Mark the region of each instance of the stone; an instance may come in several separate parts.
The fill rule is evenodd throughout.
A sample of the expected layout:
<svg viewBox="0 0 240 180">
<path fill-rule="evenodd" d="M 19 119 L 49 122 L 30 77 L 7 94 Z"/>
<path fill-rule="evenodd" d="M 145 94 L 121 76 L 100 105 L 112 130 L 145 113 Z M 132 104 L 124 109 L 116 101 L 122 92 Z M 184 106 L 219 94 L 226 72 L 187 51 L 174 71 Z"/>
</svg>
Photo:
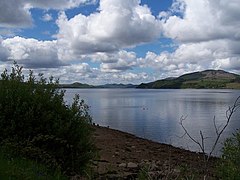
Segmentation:
<svg viewBox="0 0 240 180">
<path fill-rule="evenodd" d="M 126 163 L 123 163 L 119 164 L 119 167 L 127 167 L 127 164 Z"/>
<path fill-rule="evenodd" d="M 176 168 L 172 171 L 176 173 L 181 173 L 181 170 Z"/>
<path fill-rule="evenodd" d="M 152 162 L 154 163 L 151 163 L 150 168 L 150 170 L 157 170 L 158 169 L 158 165 L 157 167 L 156 163 Z"/>
<path fill-rule="evenodd" d="M 135 163 L 129 162 L 127 165 L 128 168 L 137 168 L 139 166 Z"/>
</svg>

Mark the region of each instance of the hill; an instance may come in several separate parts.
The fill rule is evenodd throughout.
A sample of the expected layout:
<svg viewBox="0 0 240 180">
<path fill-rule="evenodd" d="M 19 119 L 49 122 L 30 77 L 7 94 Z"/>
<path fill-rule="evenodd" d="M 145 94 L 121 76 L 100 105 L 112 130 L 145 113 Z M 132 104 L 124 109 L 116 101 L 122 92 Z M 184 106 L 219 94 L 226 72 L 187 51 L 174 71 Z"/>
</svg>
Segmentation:
<svg viewBox="0 0 240 180">
<path fill-rule="evenodd" d="M 70 84 L 60 84 L 59 87 L 62 88 L 135 88 L 136 86 L 137 85 L 129 84 L 111 84 L 99 85 L 93 86 L 95 85 L 84 84 L 77 82 Z"/>
<path fill-rule="evenodd" d="M 94 88 L 94 86 L 93 85 L 78 83 L 80 82 L 74 82 L 76 83 L 68 84 L 60 84 L 59 87 L 62 88 Z"/>
<path fill-rule="evenodd" d="M 135 88 L 136 86 L 137 85 L 129 84 L 107 84 L 103 85 L 95 86 L 97 88 Z"/>
<path fill-rule="evenodd" d="M 212 89 L 210 88 L 219 89 L 240 89 L 240 75 L 235 74 L 231 73 L 221 70 L 205 70 L 205 71 L 189 73 L 190 74 L 185 74 L 176 78 L 170 78 L 159 80 L 153 82 L 140 84 L 137 88 L 141 88 L 160 89 L 179 89 L 183 88 L 206 89 Z"/>
</svg>

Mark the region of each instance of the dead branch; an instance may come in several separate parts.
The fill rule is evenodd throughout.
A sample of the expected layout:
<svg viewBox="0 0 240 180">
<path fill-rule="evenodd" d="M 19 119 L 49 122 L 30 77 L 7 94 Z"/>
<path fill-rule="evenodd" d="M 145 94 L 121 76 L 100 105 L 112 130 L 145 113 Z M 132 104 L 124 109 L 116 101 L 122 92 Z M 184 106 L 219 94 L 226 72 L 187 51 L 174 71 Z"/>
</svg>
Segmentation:
<svg viewBox="0 0 240 180">
<path fill-rule="evenodd" d="M 184 135 L 182 137 L 186 135 L 195 143 L 199 146 L 202 152 L 205 153 L 205 150 L 203 145 L 198 141 L 191 136 L 188 131 L 183 124 L 183 121 L 186 120 L 187 117 L 183 117 L 183 115 L 180 119 L 180 124 L 184 131 Z"/>
<path fill-rule="evenodd" d="M 225 130 L 228 126 L 233 115 L 240 107 L 240 95 L 235 101 L 232 107 L 231 105 L 226 112 L 226 118 L 227 120 L 225 124 L 221 124 L 221 125 L 217 127 L 216 123 L 216 119 L 214 115 L 213 122 L 213 123 L 216 135 L 217 135 L 215 140 L 211 148 L 211 150 L 208 154 L 207 160 L 205 154 L 206 153 L 205 148 L 205 140 L 209 137 L 204 137 L 204 135 L 202 131 L 200 129 L 200 134 L 201 142 L 200 142 L 194 138 L 192 136 L 185 127 L 183 123 L 186 118 L 188 117 L 183 117 L 183 115 L 180 119 L 180 124 L 184 131 L 184 135 L 182 137 L 186 135 L 196 144 L 200 147 L 201 151 L 203 154 L 206 165 L 206 167 L 209 160 L 209 159 L 212 155 L 218 143 L 221 136 Z"/>
<path fill-rule="evenodd" d="M 235 101 L 233 105 L 234 106 L 229 107 L 229 108 L 226 112 L 226 116 L 227 120 L 226 123 L 223 128 L 219 131 L 219 129 L 217 130 L 216 131 L 217 136 L 210 152 L 208 156 L 208 160 L 210 158 L 216 147 L 221 136 L 229 124 L 230 121 L 232 116 L 240 106 L 240 101 L 239 103 L 240 95 Z M 215 122 L 215 117 L 214 120 Z"/>
</svg>

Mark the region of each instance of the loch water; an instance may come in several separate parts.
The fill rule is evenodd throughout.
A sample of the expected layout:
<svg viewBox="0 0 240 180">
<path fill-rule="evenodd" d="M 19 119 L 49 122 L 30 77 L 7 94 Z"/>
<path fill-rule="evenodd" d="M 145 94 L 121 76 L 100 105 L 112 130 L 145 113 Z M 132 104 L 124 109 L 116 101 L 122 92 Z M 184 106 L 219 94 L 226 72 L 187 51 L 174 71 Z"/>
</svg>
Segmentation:
<svg viewBox="0 0 240 180">
<path fill-rule="evenodd" d="M 182 137 L 184 133 L 183 129 L 179 124 L 181 117 L 185 117 L 184 124 L 190 135 L 200 141 L 200 130 L 202 131 L 205 137 L 207 137 L 205 144 L 207 152 L 209 152 L 216 136 L 213 120 L 215 118 L 217 128 L 218 127 L 223 127 L 224 123 L 226 123 L 226 111 L 234 102 L 240 94 L 240 90 L 236 90 L 188 89 L 66 89 L 65 100 L 70 104 L 75 94 L 79 94 L 81 99 L 83 99 L 90 107 L 90 113 L 93 119 L 93 122 L 102 126 L 108 126 L 111 128 L 134 134 L 134 135 L 162 143 L 173 144 L 171 145 L 194 151 L 200 151 L 199 147 L 186 136 Z M 221 154 L 221 149 L 224 139 L 231 136 L 240 126 L 240 108 L 232 117 L 229 125 L 223 134 L 219 144 L 214 154 L 217 155 Z"/>
</svg>

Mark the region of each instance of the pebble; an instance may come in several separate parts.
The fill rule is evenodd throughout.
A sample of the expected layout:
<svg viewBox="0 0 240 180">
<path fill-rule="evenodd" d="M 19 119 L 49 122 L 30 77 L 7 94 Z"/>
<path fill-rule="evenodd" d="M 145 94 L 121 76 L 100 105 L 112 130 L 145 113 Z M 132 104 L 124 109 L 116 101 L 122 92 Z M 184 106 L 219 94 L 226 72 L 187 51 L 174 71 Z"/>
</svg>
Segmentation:
<svg viewBox="0 0 240 180">
<path fill-rule="evenodd" d="M 126 167 L 128 165 L 126 163 L 123 163 L 119 164 L 119 167 Z"/>
<path fill-rule="evenodd" d="M 174 169 L 173 171 L 176 173 L 181 173 L 181 170 L 179 169 Z"/>
<path fill-rule="evenodd" d="M 127 165 L 128 168 L 137 168 L 139 166 L 135 163 L 129 162 Z"/>
</svg>

